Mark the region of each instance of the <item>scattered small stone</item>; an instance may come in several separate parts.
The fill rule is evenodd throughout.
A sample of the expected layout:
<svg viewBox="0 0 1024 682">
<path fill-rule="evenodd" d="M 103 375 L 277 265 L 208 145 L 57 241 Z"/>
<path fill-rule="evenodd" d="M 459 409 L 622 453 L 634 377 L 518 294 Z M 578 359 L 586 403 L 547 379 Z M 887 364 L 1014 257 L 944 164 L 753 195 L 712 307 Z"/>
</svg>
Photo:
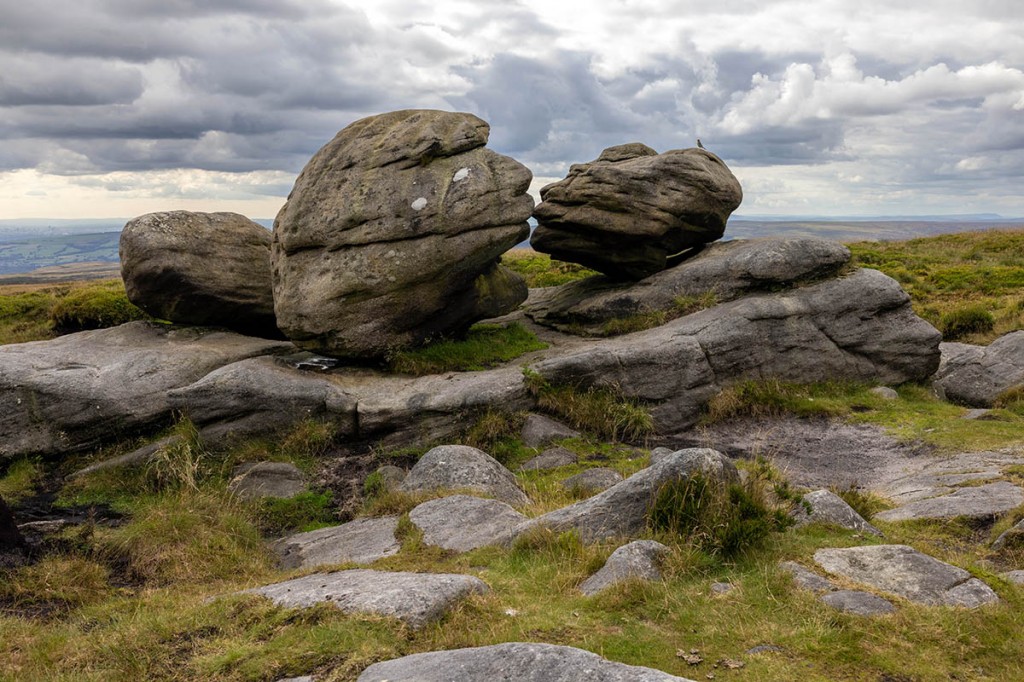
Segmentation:
<svg viewBox="0 0 1024 682">
<path fill-rule="evenodd" d="M 991 409 L 983 408 L 976 408 L 968 410 L 961 418 L 965 420 L 986 420 L 990 418 L 991 413 Z"/>
<path fill-rule="evenodd" d="M 796 586 L 802 589 L 817 592 L 831 592 L 837 589 L 831 582 L 797 563 L 792 561 L 784 561 L 779 564 L 779 568 L 791 574 L 794 582 Z"/>
<path fill-rule="evenodd" d="M 740 661 L 734 659 L 724 658 L 715 663 L 716 667 L 720 665 L 728 669 L 740 669 L 745 667 L 745 662 Z"/>
<path fill-rule="evenodd" d="M 236 467 L 232 473 L 232 479 L 228 485 L 228 491 L 243 499 L 276 498 L 291 498 L 308 489 L 304 474 L 290 462 L 256 462 L 254 463 L 244 463 Z"/>
<path fill-rule="evenodd" d="M 681 659 L 689 665 L 693 666 L 701 664 L 704 659 L 699 654 L 698 650 L 694 649 L 689 652 L 681 649 L 676 651 L 676 656 Z"/>
<path fill-rule="evenodd" d="M 603 491 L 622 481 L 623 477 L 617 472 L 609 468 L 597 467 L 581 472 L 562 481 L 562 486 L 569 490 L 578 490 L 586 494 L 591 494 Z"/>
<path fill-rule="evenodd" d="M 712 594 L 717 595 L 724 595 L 736 588 L 733 584 L 725 582 L 713 582 L 710 587 Z"/>
<path fill-rule="evenodd" d="M 541 448 L 557 440 L 576 438 L 580 436 L 579 432 L 561 423 L 543 415 L 535 414 L 529 414 L 526 419 L 521 432 L 521 439 L 526 447 Z"/>
<path fill-rule="evenodd" d="M 819 600 L 829 606 L 843 612 L 865 616 L 886 615 L 894 612 L 895 608 L 891 602 L 872 594 L 861 591 L 840 590 L 823 595 Z"/>
<path fill-rule="evenodd" d="M 1012 545 L 1024 543 L 1024 519 L 1012 527 L 1001 534 L 992 544 L 992 549 L 999 550 L 1005 548 L 1008 544 Z"/>
<path fill-rule="evenodd" d="M 520 468 L 521 471 L 547 470 L 569 465 L 576 463 L 578 460 L 577 454 L 565 448 L 556 446 L 545 450 L 540 454 L 524 463 Z"/>
<path fill-rule="evenodd" d="M 665 545 L 651 540 L 638 540 L 625 545 L 615 550 L 600 570 L 580 585 L 580 591 L 590 596 L 628 579 L 636 579 L 648 581 L 656 581 L 662 578 L 657 562 L 670 551 Z"/>
<path fill-rule="evenodd" d="M 874 395 L 885 400 L 896 400 L 899 398 L 899 394 L 894 389 L 882 386 L 871 388 L 869 392 Z"/>
<path fill-rule="evenodd" d="M 509 608 L 504 611 L 505 615 L 506 615 L 510 617 L 514 617 L 518 616 L 519 612 L 517 609 L 511 608 Z"/>
<path fill-rule="evenodd" d="M 1012 583 L 1020 585 L 1024 585 L 1024 570 L 1014 570 L 1001 574 L 1001 577 Z"/>
<path fill-rule="evenodd" d="M 785 649 L 779 646 L 770 644 L 763 645 L 758 645 L 751 648 L 746 651 L 745 654 L 750 655 L 757 655 L 767 653 L 785 653 Z"/>
</svg>

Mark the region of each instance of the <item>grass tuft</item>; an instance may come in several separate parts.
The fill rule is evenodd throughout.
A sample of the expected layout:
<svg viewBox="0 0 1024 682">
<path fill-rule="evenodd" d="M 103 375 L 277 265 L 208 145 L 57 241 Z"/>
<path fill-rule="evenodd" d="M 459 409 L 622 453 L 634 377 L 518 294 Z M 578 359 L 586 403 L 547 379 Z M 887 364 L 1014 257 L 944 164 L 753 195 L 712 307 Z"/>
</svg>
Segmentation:
<svg viewBox="0 0 1024 682">
<path fill-rule="evenodd" d="M 653 418 L 644 406 L 637 401 L 625 399 L 609 389 L 594 387 L 584 389 L 566 385 L 553 386 L 535 372 L 524 370 L 525 382 L 529 391 L 536 397 L 539 408 L 565 420 L 574 428 L 591 433 L 605 440 L 634 442 L 642 440 L 654 431 Z"/>
<path fill-rule="evenodd" d="M 987 308 L 979 304 L 973 304 L 968 306 L 952 310 L 941 315 L 938 328 L 942 332 L 944 340 L 951 341 L 965 339 L 974 334 L 982 334 L 992 331 L 995 326 L 995 318 Z"/>
<path fill-rule="evenodd" d="M 449 339 L 441 340 L 420 348 L 395 352 L 387 360 L 388 369 L 393 372 L 420 376 L 455 371 L 477 371 L 489 368 L 514 359 L 528 352 L 547 348 L 546 344 L 538 340 L 536 336 L 519 323 L 511 323 L 507 325 L 477 324 L 471 328 L 464 339 L 455 340 Z"/>
<path fill-rule="evenodd" d="M 502 265 L 516 272 L 524 278 L 529 288 L 538 288 L 556 286 L 575 281 L 599 274 L 594 271 L 574 263 L 553 260 L 550 256 L 527 249 L 517 249 L 505 253 L 502 257 Z"/>
<path fill-rule="evenodd" d="M 117 326 L 133 320 L 150 319 L 147 314 L 128 300 L 123 284 L 119 281 L 112 281 L 74 289 L 54 304 L 50 311 L 50 318 L 54 330 L 59 333 L 66 333 Z"/>
</svg>

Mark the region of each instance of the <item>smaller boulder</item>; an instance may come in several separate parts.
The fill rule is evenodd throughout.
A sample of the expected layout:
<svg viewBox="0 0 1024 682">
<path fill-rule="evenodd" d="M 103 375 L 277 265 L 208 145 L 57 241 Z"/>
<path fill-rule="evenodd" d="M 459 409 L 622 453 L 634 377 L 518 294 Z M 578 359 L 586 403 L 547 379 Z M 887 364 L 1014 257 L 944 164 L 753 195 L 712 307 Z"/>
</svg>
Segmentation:
<svg viewBox="0 0 1024 682">
<path fill-rule="evenodd" d="M 1001 577 L 1010 582 L 1015 584 L 1024 586 L 1024 570 L 1014 570 L 1001 574 Z"/>
<path fill-rule="evenodd" d="M 119 251 L 122 275 L 129 300 L 154 317 L 184 324 L 225 327 L 245 334 L 270 338 L 284 338 L 276 325 L 272 288 L 270 256 L 272 236 L 270 231 L 245 217 L 234 213 L 201 213 L 186 211 L 170 211 L 143 215 L 128 222 L 121 234 Z"/>
<path fill-rule="evenodd" d="M 526 447 L 541 448 L 557 440 L 576 438 L 580 436 L 579 432 L 557 421 L 543 415 L 535 414 L 529 414 L 526 419 L 521 432 L 521 439 Z"/>
<path fill-rule="evenodd" d="M 520 471 L 526 471 L 547 470 L 569 465 L 574 464 L 578 461 L 577 455 L 573 452 L 561 447 L 555 447 L 547 449 L 537 456 L 532 458 L 526 462 L 520 467 Z"/>
<path fill-rule="evenodd" d="M 804 495 L 802 499 L 803 504 L 797 505 L 794 509 L 792 515 L 797 525 L 801 526 L 813 523 L 820 523 L 829 524 L 878 536 L 883 535 L 880 531 L 865 520 L 851 507 L 842 498 L 828 490 L 822 489 Z"/>
<path fill-rule="evenodd" d="M 278 556 L 282 568 L 311 568 L 327 565 L 343 563 L 367 564 L 399 552 L 401 546 L 395 537 L 398 522 L 398 516 L 358 519 L 344 524 L 291 535 L 276 541 L 271 547 Z"/>
<path fill-rule="evenodd" d="M 869 390 L 869 393 L 885 400 L 897 400 L 899 396 L 898 392 L 891 388 L 883 386 L 878 386 Z"/>
<path fill-rule="evenodd" d="M 896 610 L 892 603 L 878 596 L 862 591 L 838 590 L 821 596 L 820 601 L 840 611 L 856 615 L 869 616 L 887 615 L 892 613 Z"/>
<path fill-rule="evenodd" d="M 285 462 L 256 462 L 242 464 L 234 468 L 228 489 L 231 493 L 243 499 L 274 498 L 291 498 L 308 489 L 304 473 L 292 464 Z"/>
<path fill-rule="evenodd" d="M 496 460 L 478 449 L 461 445 L 441 445 L 425 453 L 409 472 L 399 489 L 406 492 L 467 489 L 481 492 L 514 506 L 520 506 L 529 503 L 529 498 L 518 486 L 515 476 Z"/>
<path fill-rule="evenodd" d="M 601 569 L 581 584 L 579 589 L 586 595 L 591 596 L 626 580 L 661 581 L 661 575 L 659 564 L 663 557 L 669 553 L 669 548 L 662 544 L 651 540 L 638 540 L 618 548 L 612 554 Z"/>
<path fill-rule="evenodd" d="M 779 568 L 792 576 L 794 584 L 801 589 L 814 592 L 832 592 L 838 590 L 830 581 L 805 567 L 793 561 L 784 561 L 779 564 Z"/>
<path fill-rule="evenodd" d="M 377 468 L 374 473 L 376 474 L 384 491 L 391 492 L 399 489 L 408 474 L 404 469 L 394 465 L 384 465 Z"/>
<path fill-rule="evenodd" d="M 621 482 L 624 478 L 617 472 L 608 468 L 597 467 L 581 472 L 562 481 L 562 486 L 569 490 L 577 490 L 586 494 L 591 494 L 603 491 Z"/>
<path fill-rule="evenodd" d="M 996 550 L 1000 550 L 1008 546 L 1019 545 L 1024 545 L 1024 519 L 1012 527 L 1001 534 L 992 544 L 992 549 Z"/>
<path fill-rule="evenodd" d="M 503 502 L 463 495 L 455 495 L 428 501 L 415 507 L 409 514 L 410 521 L 423 532 L 423 543 L 456 552 L 466 552 L 483 546 L 504 544 L 512 539 L 515 529 L 526 520 L 524 516 Z"/>
<path fill-rule="evenodd" d="M 955 343 L 944 343 L 940 345 L 942 361 L 933 381 L 937 392 L 950 401 L 977 408 L 992 408 L 999 395 L 1010 389 L 1024 386 L 1024 329 L 1004 335 L 986 347 Z"/>
</svg>

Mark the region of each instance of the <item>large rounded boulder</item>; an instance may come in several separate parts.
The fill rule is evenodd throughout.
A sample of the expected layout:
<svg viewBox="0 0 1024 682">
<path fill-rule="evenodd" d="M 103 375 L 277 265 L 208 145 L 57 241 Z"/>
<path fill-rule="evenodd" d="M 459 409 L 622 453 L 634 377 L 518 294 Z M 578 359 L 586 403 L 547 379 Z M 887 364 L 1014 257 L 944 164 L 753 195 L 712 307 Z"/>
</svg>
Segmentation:
<svg viewBox="0 0 1024 682">
<path fill-rule="evenodd" d="M 275 305 L 279 327 L 302 348 L 338 357 L 371 359 L 439 336 L 465 331 L 474 321 L 511 312 L 527 297 L 526 285 L 517 275 L 499 265 L 500 255 L 528 236 L 533 201 L 526 192 L 532 176 L 529 170 L 514 160 L 486 149 L 490 126 L 472 114 L 424 110 L 404 110 L 366 118 L 349 125 L 313 156 L 301 173 L 275 223 L 272 253 Z"/>
<path fill-rule="evenodd" d="M 182 324 L 223 327 L 246 334 L 270 338 L 282 337 L 275 324 L 270 266 L 271 231 L 237 213 L 204 213 L 184 211 L 172 211 L 147 214 L 128 221 L 120 236 L 121 271 L 129 301 L 154 317 Z"/>
<path fill-rule="evenodd" d="M 540 203 L 533 214 L 539 224 L 531 239 L 533 248 L 559 259 L 584 265 L 619 280 L 638 280 L 663 270 L 704 244 L 717 240 L 723 235 L 728 217 L 741 204 L 742 192 L 739 182 L 720 158 L 701 148 L 668 151 L 661 154 L 643 144 L 633 143 L 607 148 L 594 162 L 572 165 L 567 178 L 542 188 Z"/>
</svg>

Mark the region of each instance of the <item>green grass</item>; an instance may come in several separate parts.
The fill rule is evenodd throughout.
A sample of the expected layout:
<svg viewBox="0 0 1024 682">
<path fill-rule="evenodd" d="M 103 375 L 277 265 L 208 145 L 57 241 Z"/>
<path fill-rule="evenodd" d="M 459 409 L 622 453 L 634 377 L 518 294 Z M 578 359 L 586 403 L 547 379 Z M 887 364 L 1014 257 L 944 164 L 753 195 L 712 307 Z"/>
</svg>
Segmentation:
<svg viewBox="0 0 1024 682">
<path fill-rule="evenodd" d="M 533 288 L 556 286 L 599 274 L 594 271 L 577 264 L 554 260 L 550 256 L 527 249 L 517 249 L 505 253 L 502 257 L 502 264 L 521 275 L 527 282 L 528 287 Z"/>
<path fill-rule="evenodd" d="M 601 439 L 608 440 L 641 441 L 654 431 L 653 419 L 645 407 L 637 401 L 624 398 L 611 390 L 597 387 L 581 388 L 568 385 L 552 385 L 535 373 L 525 370 L 525 379 L 528 389 L 536 398 L 538 408 L 563 419 L 574 428 L 588 432 Z"/>
<path fill-rule="evenodd" d="M 33 494 L 42 474 L 42 470 L 39 462 L 33 459 L 19 459 L 10 463 L 5 473 L 0 479 L 0 496 L 9 504 L 16 504 L 22 499 Z"/>
<path fill-rule="evenodd" d="M 990 230 L 943 235 L 895 242 L 860 242 L 849 245 L 856 264 L 880 270 L 897 280 L 910 295 L 917 313 L 944 332 L 947 340 L 958 340 L 973 343 L 987 343 L 1010 331 L 1024 328 L 1024 229 Z"/>
<path fill-rule="evenodd" d="M 61 333 L 114 326 L 136 319 L 149 319 L 144 313 L 128 301 L 121 280 L 106 280 L 52 285 L 10 285 L 0 287 L 0 344 L 19 343 L 52 338 Z"/>
<path fill-rule="evenodd" d="M 505 325 L 477 324 L 471 328 L 464 339 L 450 340 L 440 340 L 420 348 L 393 353 L 388 359 L 388 369 L 395 372 L 420 376 L 455 371 L 476 371 L 486 369 L 514 359 L 526 353 L 547 348 L 547 344 L 538 340 L 534 334 L 517 322 Z"/>
</svg>

